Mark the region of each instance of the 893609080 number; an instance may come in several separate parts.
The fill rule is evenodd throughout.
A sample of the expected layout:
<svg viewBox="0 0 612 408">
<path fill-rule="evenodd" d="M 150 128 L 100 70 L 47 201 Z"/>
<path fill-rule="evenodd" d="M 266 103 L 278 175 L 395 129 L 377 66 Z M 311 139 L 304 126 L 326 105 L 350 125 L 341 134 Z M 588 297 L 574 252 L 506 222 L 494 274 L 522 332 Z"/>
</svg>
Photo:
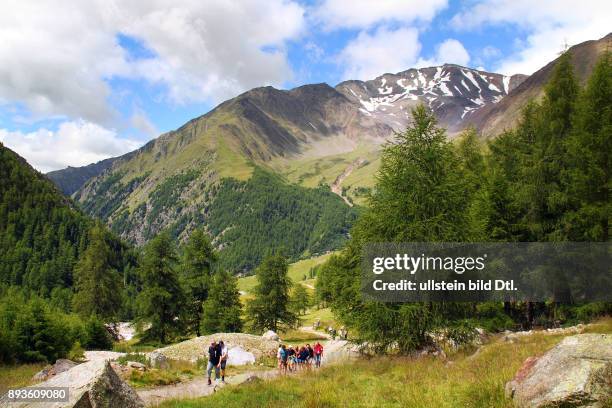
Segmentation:
<svg viewBox="0 0 612 408">
<path fill-rule="evenodd" d="M 69 387 L 28 387 L 26 388 L 19 388 L 9 389 L 0 399 L 0 401 L 7 402 L 67 402 L 69 399 Z"/>
</svg>

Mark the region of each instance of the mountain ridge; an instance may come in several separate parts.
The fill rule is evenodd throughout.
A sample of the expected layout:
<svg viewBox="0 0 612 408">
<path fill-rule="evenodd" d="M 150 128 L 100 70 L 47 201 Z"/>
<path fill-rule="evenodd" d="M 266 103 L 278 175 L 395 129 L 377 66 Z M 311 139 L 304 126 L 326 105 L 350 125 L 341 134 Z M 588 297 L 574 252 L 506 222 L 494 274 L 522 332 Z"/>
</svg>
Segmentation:
<svg viewBox="0 0 612 408">
<path fill-rule="evenodd" d="M 167 132 L 147 143 L 143 148 L 155 140 L 166 138 L 189 127 L 221 112 L 233 111 L 235 115 L 243 117 L 256 125 L 247 127 L 250 132 L 243 132 L 232 123 L 222 124 L 226 133 L 240 139 L 233 143 L 251 160 L 266 162 L 280 156 L 299 155 L 309 142 L 319 141 L 328 136 L 341 133 L 354 141 L 363 138 L 378 145 L 395 132 L 408 124 L 410 107 L 421 101 L 429 102 L 425 91 L 416 89 L 410 95 L 413 103 L 403 104 L 401 120 L 393 119 L 394 112 L 373 113 L 363 109 L 364 103 L 350 92 L 350 84 L 363 84 L 373 90 L 375 81 L 386 80 L 388 76 L 400 77 L 416 73 L 427 72 L 419 76 L 424 78 L 434 71 L 447 69 L 478 73 L 494 78 L 499 87 L 501 74 L 490 73 L 452 64 L 447 64 L 438 67 L 413 68 L 394 74 L 387 73 L 369 81 L 348 80 L 342 82 L 333 87 L 326 83 L 306 84 L 287 90 L 280 90 L 269 86 L 254 88 L 219 104 L 210 111 L 190 120 L 175 130 Z M 90 179 L 109 169 L 115 161 L 125 159 L 126 155 L 85 166 L 52 171 L 48 175 L 67 195 L 72 195 Z M 441 125 L 449 127 L 454 134 L 460 130 L 456 125 L 456 112 L 448 113 L 446 108 L 440 111 Z M 455 110 L 464 110 L 468 104 L 475 109 L 474 104 L 466 99 Z M 493 98 L 503 96 L 504 92 L 498 91 L 488 98 L 487 102 L 491 102 Z M 136 154 L 137 150 L 128 154 Z"/>
<path fill-rule="evenodd" d="M 238 191 L 263 191 L 256 185 L 248 184 L 255 171 L 278 174 L 278 195 L 270 199 L 271 204 L 288 211 L 282 194 L 293 194 L 282 185 L 329 189 L 345 201 L 332 211 L 346 212 L 352 203 L 361 204 L 376 181 L 374 175 L 378 167 L 381 147 L 394 133 L 408 125 L 410 108 L 419 103 L 426 103 L 438 117 L 440 126 L 448 128 L 451 137 L 471 125 L 478 131 L 486 129 L 490 120 L 478 119 L 503 110 L 506 98 L 513 97 L 512 110 L 519 113 L 522 100 L 514 95 L 537 93 L 537 86 L 546 79 L 546 69 L 528 78 L 521 75 L 507 76 L 448 64 L 441 66 L 407 70 L 394 74 L 385 74 L 369 81 L 344 81 L 334 87 L 324 83 L 305 85 L 288 90 L 265 87 L 254 88 L 220 104 L 209 112 L 187 122 L 176 130 L 168 132 L 135 151 L 115 159 L 110 166 L 84 183 L 72 196 L 91 215 L 102 219 L 121 237 L 140 246 L 161 230 L 170 229 L 179 240 L 184 240 L 197 225 L 211 226 L 210 208 L 228 208 L 228 204 L 216 202 L 225 180 L 236 180 L 247 184 L 229 184 Z M 236 226 L 229 216 L 225 225 L 216 225 L 210 232 L 219 247 L 231 246 L 232 242 L 217 238 Z M 254 204 L 232 193 L 224 195 L 248 207 Z M 332 247 L 318 246 L 317 251 L 329 251 Z M 285 222 L 291 217 L 287 212 L 279 219 Z M 339 243 L 337 236 L 326 241 Z M 273 179 L 258 176 L 257 181 Z M 330 195 L 323 198 L 332 205 Z M 588 72 L 589 66 L 577 70 Z M 344 227 L 338 234 L 347 234 Z M 305 254 L 313 248 L 304 248 Z"/>
</svg>

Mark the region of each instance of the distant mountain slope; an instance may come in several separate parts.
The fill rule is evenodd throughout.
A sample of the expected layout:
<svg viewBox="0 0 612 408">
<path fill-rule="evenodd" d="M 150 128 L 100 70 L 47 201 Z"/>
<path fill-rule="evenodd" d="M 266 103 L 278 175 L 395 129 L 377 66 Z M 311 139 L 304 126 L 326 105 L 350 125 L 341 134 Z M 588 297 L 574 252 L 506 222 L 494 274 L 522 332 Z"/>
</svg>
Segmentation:
<svg viewBox="0 0 612 408">
<path fill-rule="evenodd" d="M 544 86 L 548 80 L 558 60 L 554 60 L 530 76 L 497 104 L 486 106 L 467 118 L 466 124 L 472 124 L 486 137 L 494 137 L 505 129 L 511 128 L 516 124 L 523 106 L 531 99 L 536 99 L 542 96 Z M 571 53 L 575 72 L 580 81 L 584 82 L 589 76 L 599 56 L 607 49 L 612 49 L 612 33 L 598 40 L 587 41 L 574 46 L 569 49 Z"/>
<path fill-rule="evenodd" d="M 455 65 L 446 64 L 442 66 L 407 70 L 396 74 L 385 74 L 373 80 L 367 81 L 346 81 L 335 87 L 350 99 L 359 104 L 362 112 L 398 130 L 405 128 L 410 118 L 410 110 L 419 103 L 425 103 L 436 115 L 440 124 L 448 129 L 450 133 L 456 133 L 464 128 L 464 119 L 485 106 L 495 104 L 525 79 L 524 75 L 505 76 Z"/>
<path fill-rule="evenodd" d="M 351 209 L 338 197 L 330 192 L 302 188 L 288 183 L 281 178 L 257 177 L 252 175 L 274 171 L 270 164 L 276 159 L 297 157 L 314 145 L 341 138 L 382 143 L 392 131 L 388 126 L 376 122 L 359 112 L 357 107 L 333 88 L 323 84 L 306 86 L 287 91 L 280 91 L 270 87 L 254 89 L 220 105 L 207 114 L 189 122 L 177 130 L 163 135 L 134 152 L 116 159 L 109 168 L 87 182 L 74 196 L 88 213 L 104 220 L 121 236 L 137 244 L 142 244 L 162 230 L 168 228 L 180 239 L 184 239 L 195 226 L 206 225 L 220 249 L 244 254 L 245 237 L 236 235 L 230 231 L 246 227 L 253 234 L 248 240 L 258 239 L 266 243 L 267 248 L 287 247 L 288 255 L 295 258 L 305 253 L 322 252 L 336 248 L 346 237 L 353 218 Z M 231 264 L 237 268 L 252 267 L 251 261 L 259 258 L 264 248 L 258 245 L 246 258 Z M 275 233 L 266 239 L 271 230 L 266 221 L 272 219 L 279 225 L 284 225 L 285 234 Z M 268 183 L 273 188 L 266 199 L 258 193 Z M 234 209 L 221 217 L 229 207 Z"/>
<path fill-rule="evenodd" d="M 116 158 L 109 158 L 95 163 L 80 167 L 68 167 L 65 169 L 53 171 L 46 174 L 49 179 L 65 194 L 70 196 L 82 186 L 86 181 L 99 174 L 110 167 L 111 167 Z"/>
</svg>

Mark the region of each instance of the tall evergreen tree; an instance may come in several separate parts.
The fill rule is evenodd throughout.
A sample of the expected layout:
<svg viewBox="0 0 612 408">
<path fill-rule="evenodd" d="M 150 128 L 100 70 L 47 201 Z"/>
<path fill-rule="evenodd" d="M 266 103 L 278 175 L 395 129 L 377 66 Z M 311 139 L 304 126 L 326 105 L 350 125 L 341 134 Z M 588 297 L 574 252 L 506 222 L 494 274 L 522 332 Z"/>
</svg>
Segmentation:
<svg viewBox="0 0 612 408">
<path fill-rule="evenodd" d="M 470 199 L 468 211 L 471 238 L 476 241 L 484 241 L 488 238 L 486 232 L 487 224 L 488 201 L 487 191 L 484 187 L 486 182 L 486 166 L 482 143 L 479 141 L 477 133 L 475 129 L 470 127 L 459 136 L 456 147 L 460 170 L 464 178 L 466 188 L 465 193 Z"/>
<path fill-rule="evenodd" d="M 276 331 L 281 327 L 291 327 L 298 321 L 297 316 L 289 310 L 290 303 L 289 292 L 291 286 L 291 282 L 287 274 L 288 270 L 288 264 L 286 258 L 280 255 L 271 255 L 266 257 L 256 271 L 256 274 L 258 283 L 254 290 L 255 298 L 248 303 L 247 313 L 254 330 L 260 330 L 270 329 Z"/>
<path fill-rule="evenodd" d="M 573 202 L 573 210 L 565 215 L 564 226 L 571 241 L 608 241 L 610 237 L 610 217 L 612 213 L 612 207 L 610 203 L 610 153 L 612 149 L 612 57 L 610 52 L 605 52 L 596 65 L 583 93 L 579 99 L 574 120 L 574 130 L 567 144 L 571 167 L 565 174 L 566 191 Z"/>
<path fill-rule="evenodd" d="M 396 135 L 394 142 L 386 146 L 382 154 L 381 165 L 376 177 L 378 182 L 369 203 L 370 207 L 358 222 L 357 230 L 362 239 L 374 242 L 417 242 L 440 241 L 454 242 L 469 241 L 469 218 L 466 213 L 470 200 L 469 195 L 465 194 L 466 182 L 460 170 L 460 163 L 453 147 L 447 140 L 445 130 L 437 127 L 436 118 L 421 104 L 413 110 L 413 124 L 405 131 Z"/>
<path fill-rule="evenodd" d="M 137 319 L 142 322 L 151 324 L 146 333 L 147 337 L 159 340 L 162 344 L 166 342 L 171 334 L 175 333 L 179 330 L 181 313 L 184 300 L 184 296 L 176 269 L 178 259 L 176 250 L 172 240 L 167 232 L 163 232 L 156 237 L 147 245 L 139 271 L 143 287 L 137 299 L 139 308 Z"/>
<path fill-rule="evenodd" d="M 186 322 L 188 330 L 200 336 L 200 321 L 202 305 L 209 295 L 213 264 L 217 260 L 217 256 L 211 243 L 204 230 L 200 228 L 195 230 L 191 235 L 184 249 L 182 264 L 182 270 L 181 279 L 186 297 Z"/>
<path fill-rule="evenodd" d="M 413 110 L 413 124 L 404 132 L 397 135 L 395 141 L 385 147 L 374 193 L 370 200 L 370 206 L 359 219 L 346 249 L 337 257 L 332 257 L 328 266 L 322 268 L 318 279 L 324 279 L 329 286 L 332 308 L 344 323 L 354 328 L 361 338 L 372 346 L 383 350 L 393 343 L 402 351 L 406 352 L 427 343 L 427 333 L 440 325 L 450 325 L 453 318 L 464 316 L 467 311 L 465 306 L 451 304 L 393 303 L 382 303 L 363 300 L 361 296 L 361 259 L 363 246 L 368 242 L 458 242 L 471 240 L 468 210 L 471 200 L 463 174 L 461 164 L 454 148 L 446 139 L 445 131 L 437 127 L 435 117 L 423 107 L 419 106 Z"/>
<path fill-rule="evenodd" d="M 305 314 L 306 310 L 310 304 L 310 297 L 304 285 L 298 283 L 294 285 L 294 287 L 291 301 L 292 301 L 293 310 L 299 314 Z"/>
<path fill-rule="evenodd" d="M 566 147 L 567 139 L 571 131 L 571 125 L 579 89 L 573 70 L 570 52 L 565 52 L 559 59 L 554 69 L 550 80 L 545 87 L 545 95 L 540 110 L 540 114 L 538 118 L 541 122 L 535 143 L 535 150 L 533 156 L 533 166 L 525 168 L 527 172 L 526 182 L 530 185 L 528 220 L 533 230 L 536 239 L 540 241 L 563 241 L 567 238 L 562 229 L 561 220 L 564 212 L 568 209 L 569 199 L 562 185 L 562 175 L 568 166 L 568 157 Z"/>
<path fill-rule="evenodd" d="M 225 271 L 218 271 L 214 275 L 210 289 L 209 295 L 202 307 L 201 326 L 200 331 L 205 334 L 224 332 L 240 332 L 243 326 L 241 318 L 242 308 L 236 277 Z"/>
<path fill-rule="evenodd" d="M 105 238 L 105 231 L 100 225 L 96 225 L 89 231 L 89 245 L 74 269 L 76 293 L 73 298 L 73 306 L 75 311 L 85 316 L 90 316 L 94 315 L 102 319 L 110 320 L 117 317 L 121 306 L 122 299 L 121 275 L 112 266 L 112 252 Z"/>
</svg>

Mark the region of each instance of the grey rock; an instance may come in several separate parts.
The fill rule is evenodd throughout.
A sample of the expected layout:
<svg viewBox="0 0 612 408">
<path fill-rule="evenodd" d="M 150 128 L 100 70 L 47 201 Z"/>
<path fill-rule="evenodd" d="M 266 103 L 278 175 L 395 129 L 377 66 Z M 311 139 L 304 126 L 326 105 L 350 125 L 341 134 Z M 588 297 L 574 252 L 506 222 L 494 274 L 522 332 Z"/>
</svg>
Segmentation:
<svg viewBox="0 0 612 408">
<path fill-rule="evenodd" d="M 263 334 L 262 337 L 266 340 L 279 341 L 280 338 L 279 338 L 278 334 L 271 330 L 269 330 Z"/>
<path fill-rule="evenodd" d="M 149 354 L 149 360 L 152 367 L 160 369 L 165 369 L 169 368 L 169 363 L 167 357 L 163 354 L 157 351 L 154 351 Z"/>
<path fill-rule="evenodd" d="M 612 400 L 612 335 L 602 334 L 581 334 L 565 338 L 561 343 L 540 357 L 531 357 L 526 360 L 514 379 L 506 384 L 506 396 L 513 399 L 515 404 L 520 407 L 555 407 L 559 406 L 576 407 L 580 406 L 601 407 L 608 401 Z"/>
<path fill-rule="evenodd" d="M 127 366 L 135 369 L 141 371 L 146 371 L 146 367 L 143 363 L 131 361 L 127 361 Z"/>
<path fill-rule="evenodd" d="M 136 408 L 144 407 L 144 403 L 132 388 L 127 385 L 115 372 L 111 367 L 110 362 L 102 360 L 96 360 L 78 365 L 42 383 L 36 385 L 36 387 L 69 387 L 69 401 L 63 402 L 44 403 L 45 408 L 98 408 L 107 407 Z M 41 407 L 40 402 L 9 403 L 9 407 Z"/>
<path fill-rule="evenodd" d="M 44 381 L 56 375 L 68 370 L 79 364 L 67 359 L 58 359 L 55 363 L 44 368 L 33 376 L 32 379 L 34 381 Z"/>
</svg>

